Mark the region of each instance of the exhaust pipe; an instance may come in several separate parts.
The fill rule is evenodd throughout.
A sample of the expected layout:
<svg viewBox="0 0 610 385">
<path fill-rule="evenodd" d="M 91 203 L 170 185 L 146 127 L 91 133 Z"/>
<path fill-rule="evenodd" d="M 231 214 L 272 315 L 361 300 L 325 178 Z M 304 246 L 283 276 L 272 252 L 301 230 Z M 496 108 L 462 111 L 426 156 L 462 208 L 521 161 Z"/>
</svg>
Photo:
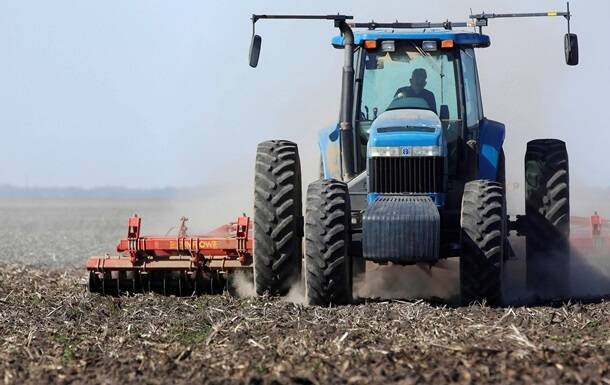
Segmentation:
<svg viewBox="0 0 610 385">
<path fill-rule="evenodd" d="M 340 140 L 342 168 L 342 176 L 344 181 L 350 181 L 355 175 L 355 156 L 353 123 L 354 77 L 354 69 L 353 65 L 354 59 L 353 51 L 354 43 L 354 35 L 352 29 L 344 20 L 337 23 L 344 39 L 344 63 L 342 77 L 342 85 L 340 119 Z"/>
</svg>

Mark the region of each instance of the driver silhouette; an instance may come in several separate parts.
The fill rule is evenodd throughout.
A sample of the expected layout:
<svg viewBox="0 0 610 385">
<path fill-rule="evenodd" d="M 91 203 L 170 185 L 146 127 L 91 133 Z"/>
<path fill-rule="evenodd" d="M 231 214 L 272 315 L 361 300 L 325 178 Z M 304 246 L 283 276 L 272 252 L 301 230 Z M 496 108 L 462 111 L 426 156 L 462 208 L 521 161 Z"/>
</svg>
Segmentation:
<svg viewBox="0 0 610 385">
<path fill-rule="evenodd" d="M 417 68 L 412 73 L 410 80 L 410 86 L 401 87 L 395 92 L 394 98 L 407 97 L 423 98 L 428 104 L 431 110 L 437 113 L 437 107 L 434 93 L 425 89 L 427 82 L 427 73 L 425 69 L 421 68 Z"/>
</svg>

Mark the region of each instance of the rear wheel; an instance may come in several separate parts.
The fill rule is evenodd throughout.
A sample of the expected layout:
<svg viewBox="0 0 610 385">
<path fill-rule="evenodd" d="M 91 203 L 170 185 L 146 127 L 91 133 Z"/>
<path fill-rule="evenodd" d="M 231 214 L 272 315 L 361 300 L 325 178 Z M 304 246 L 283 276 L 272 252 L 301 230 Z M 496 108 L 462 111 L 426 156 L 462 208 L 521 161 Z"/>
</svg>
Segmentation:
<svg viewBox="0 0 610 385">
<path fill-rule="evenodd" d="M 308 303 L 314 305 L 324 306 L 349 304 L 352 300 L 352 262 L 348 254 L 350 239 L 350 223 L 351 219 L 349 193 L 346 183 L 334 180 L 320 180 L 310 184 L 307 193 L 307 202 L 305 222 L 305 257 L 306 275 L 305 280 Z"/>
<path fill-rule="evenodd" d="M 298 281 L 301 272 L 302 250 L 302 207 L 300 163 L 297 145 L 292 142 L 281 140 L 261 142 L 257 149 L 255 172 L 254 211 L 254 242 L 253 249 L 255 286 L 257 294 L 283 295 L 287 294 L 292 284 Z"/>
<path fill-rule="evenodd" d="M 462 254 L 460 260 L 460 282 L 462 303 L 467 305 L 473 302 L 480 302 L 485 301 L 492 305 L 502 305 L 502 272 L 503 260 L 506 238 L 506 213 L 504 193 L 501 183 L 484 180 L 476 180 L 466 184 L 463 195 L 461 219 L 462 236 Z"/>
<path fill-rule="evenodd" d="M 525 158 L 525 191 L 526 215 L 528 222 L 526 241 L 527 285 L 539 294 L 546 296 L 569 295 L 570 265 L 569 233 L 570 235 L 569 167 L 567 150 L 564 141 L 551 139 L 529 141 Z"/>
</svg>

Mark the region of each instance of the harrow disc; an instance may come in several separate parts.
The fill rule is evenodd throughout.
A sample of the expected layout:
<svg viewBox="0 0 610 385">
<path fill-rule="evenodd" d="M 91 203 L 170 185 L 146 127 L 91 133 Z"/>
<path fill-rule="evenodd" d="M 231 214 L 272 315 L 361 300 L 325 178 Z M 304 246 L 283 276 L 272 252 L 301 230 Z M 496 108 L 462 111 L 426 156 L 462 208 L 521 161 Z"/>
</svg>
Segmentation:
<svg viewBox="0 0 610 385">
<path fill-rule="evenodd" d="M 204 272 L 200 270 L 189 271 L 181 270 L 157 271 L 121 271 L 116 270 L 103 272 L 89 271 L 89 292 L 110 296 L 131 295 L 142 293 L 155 293 L 168 296 L 188 296 L 206 294 L 215 294 L 222 293 L 228 282 L 222 275 L 214 272 Z"/>
<path fill-rule="evenodd" d="M 102 293 L 102 283 L 98 273 L 91 271 L 90 270 L 89 275 L 88 288 L 90 293 Z"/>
</svg>

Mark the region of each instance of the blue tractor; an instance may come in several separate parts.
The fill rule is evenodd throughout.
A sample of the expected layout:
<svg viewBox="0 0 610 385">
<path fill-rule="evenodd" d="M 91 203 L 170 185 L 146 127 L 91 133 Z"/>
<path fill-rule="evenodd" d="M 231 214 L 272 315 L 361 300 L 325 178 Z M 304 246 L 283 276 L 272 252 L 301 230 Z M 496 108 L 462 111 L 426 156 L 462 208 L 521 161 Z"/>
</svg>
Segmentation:
<svg viewBox="0 0 610 385">
<path fill-rule="evenodd" d="M 442 259 L 456 257 L 460 259 L 461 301 L 465 304 L 480 301 L 498 305 L 502 303 L 502 266 L 512 251 L 506 235 L 513 229 L 527 236 L 527 260 L 528 282 L 533 286 L 567 285 L 569 281 L 569 183 L 567 150 L 564 143 L 554 139 L 535 140 L 529 143 L 525 160 L 526 180 L 526 213 L 512 222 L 506 212 L 504 151 L 505 126 L 484 116 L 475 55 L 475 49 L 490 47 L 490 38 L 481 31 L 492 17 L 564 16 L 568 21 L 568 33 L 565 37 L 566 62 L 571 66 L 578 63 L 577 37 L 569 31 L 569 4 L 567 11 L 536 14 L 473 14 L 469 23 L 352 23 L 352 16 L 253 15 L 253 27 L 259 19 L 325 19 L 333 21 L 342 34 L 331 39 L 333 46 L 344 51 L 340 122 L 319 133 L 320 161 L 320 179 L 308 185 L 303 217 L 300 163 L 297 144 L 283 140 L 266 141 L 258 145 L 255 170 L 254 243 L 254 276 L 256 291 L 260 294 L 285 295 L 293 284 L 303 277 L 309 304 L 325 306 L 351 303 L 354 276 L 364 273 L 366 261 L 382 264 L 433 264 Z M 257 66 L 261 45 L 261 37 L 253 33 L 249 65 Z M 553 273 L 541 272 L 550 263 L 554 266 Z M 474 27 L 480 30 L 457 31 L 462 27 Z"/>
</svg>

